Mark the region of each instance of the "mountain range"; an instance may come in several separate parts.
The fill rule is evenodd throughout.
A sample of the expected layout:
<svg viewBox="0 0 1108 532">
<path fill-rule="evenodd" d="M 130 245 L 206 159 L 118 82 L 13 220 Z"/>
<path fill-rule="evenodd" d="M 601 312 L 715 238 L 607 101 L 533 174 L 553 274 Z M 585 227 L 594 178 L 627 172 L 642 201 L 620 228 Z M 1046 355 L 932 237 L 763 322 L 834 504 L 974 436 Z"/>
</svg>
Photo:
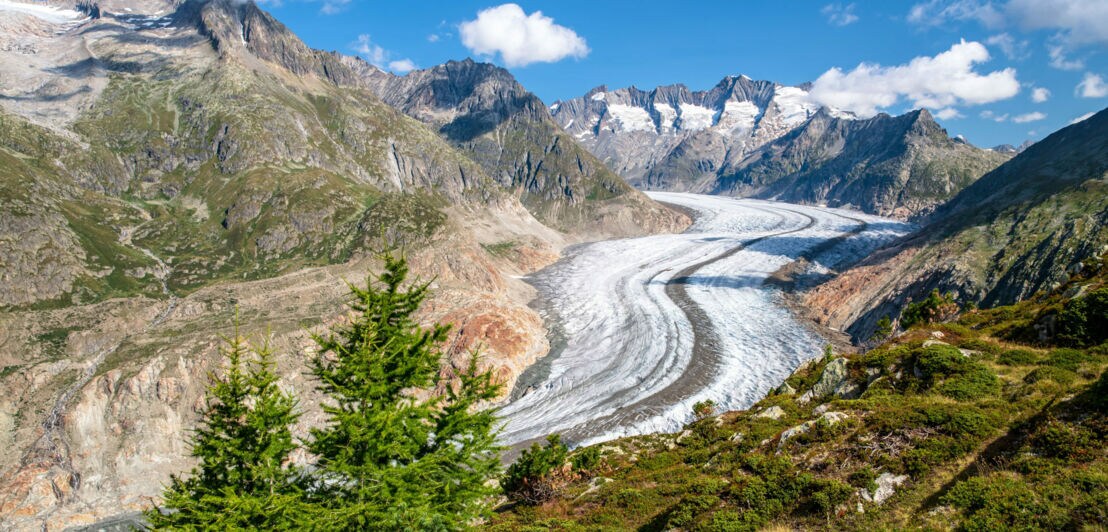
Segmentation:
<svg viewBox="0 0 1108 532">
<path fill-rule="evenodd" d="M 400 248 L 435 291 L 420 319 L 453 324 L 442 373 L 449 377 L 476 346 L 506 386 L 550 349 L 543 317 L 529 305 L 535 290 L 520 278 L 555 261 L 565 246 L 578 242 L 683 230 L 689 217 L 652 201 L 635 188 L 701 192 L 847 207 L 916 221 L 921 230 L 802 294 L 818 321 L 865 339 L 881 316 L 896 316 L 906 303 L 936 288 L 985 306 L 1014 302 L 1059 285 L 1107 249 L 1108 112 L 1104 111 L 1030 146 L 982 150 L 950 136 L 925 109 L 864 119 L 810 102 L 807 85 L 790 86 L 731 75 L 706 92 L 671 84 L 648 91 L 599 87 L 581 97 L 546 105 L 501 67 L 464 59 L 396 76 L 359 58 L 313 49 L 253 2 L 232 0 L 51 0 L 20 11 L 0 0 L 0 347 L 0 486 L 0 514 L 11 527 L 67 527 L 145 508 L 169 474 L 190 466 L 182 443 L 203 397 L 206 373 L 218 369 L 216 333 L 229 334 L 233 319 L 249 334 L 271 336 L 283 384 L 296 389 L 306 409 L 297 436 L 320 420 L 318 395 L 304 378 L 311 328 L 343 320 L 346 285 L 379 265 L 377 251 Z"/>
<path fill-rule="evenodd" d="M 691 91 L 682 85 L 661 86 L 648 92 L 633 87 L 611 91 L 601 85 L 583 97 L 552 103 L 553 118 L 592 152 L 635 185 L 645 189 L 723 194 L 856 208 L 871 213 L 907 218 L 924 214 L 1011 156 L 1014 151 L 984 150 L 950 137 L 925 109 L 894 117 L 883 114 L 867 119 L 814 103 L 808 96 L 808 85 L 792 86 L 730 75 L 708 91 Z"/>
</svg>

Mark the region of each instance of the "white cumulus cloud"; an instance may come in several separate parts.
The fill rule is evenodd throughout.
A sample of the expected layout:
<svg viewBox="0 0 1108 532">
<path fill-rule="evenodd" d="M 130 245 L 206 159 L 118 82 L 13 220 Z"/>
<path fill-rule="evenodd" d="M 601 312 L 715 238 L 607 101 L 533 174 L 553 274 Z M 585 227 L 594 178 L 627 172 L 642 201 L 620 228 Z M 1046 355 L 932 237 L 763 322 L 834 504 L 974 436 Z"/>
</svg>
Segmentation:
<svg viewBox="0 0 1108 532">
<path fill-rule="evenodd" d="M 1108 84 L 1100 75 L 1088 72 L 1080 83 L 1076 87 L 1077 93 L 1084 98 L 1100 98 L 1108 96 Z"/>
<path fill-rule="evenodd" d="M 1025 40 L 1018 40 L 1008 33 L 1000 33 L 987 38 L 985 42 L 990 46 L 997 46 L 1009 59 L 1018 60 L 1022 60 L 1028 58 L 1028 42 Z"/>
<path fill-rule="evenodd" d="M 1032 89 L 1031 96 L 1032 101 L 1038 103 L 1042 103 L 1047 101 L 1051 95 L 1051 91 L 1045 88 L 1039 87 Z"/>
<path fill-rule="evenodd" d="M 853 112 L 863 117 L 874 116 L 880 109 L 890 107 L 905 98 L 915 107 L 946 108 L 957 105 L 974 105 L 988 103 L 1010 98 L 1018 93 L 1020 86 L 1014 69 L 1009 68 L 982 74 L 974 70 L 975 65 L 989 60 L 989 54 L 985 46 L 977 42 L 962 41 L 934 57 L 918 57 L 903 65 L 887 67 L 875 64 L 863 63 L 847 73 L 837 67 L 827 71 L 813 83 L 810 98 L 821 104 Z"/>
<path fill-rule="evenodd" d="M 957 109 L 953 108 L 944 108 L 936 111 L 935 116 L 941 119 L 946 120 L 962 118 L 965 117 Z"/>
<path fill-rule="evenodd" d="M 391 59 L 391 53 L 382 47 L 372 42 L 371 36 L 367 34 L 360 34 L 357 38 L 350 46 L 353 51 L 368 62 L 381 69 L 387 69 L 402 74 L 409 72 L 418 67 L 409 59 Z"/>
<path fill-rule="evenodd" d="M 1013 123 L 1025 123 L 1037 121 L 1045 119 L 1047 115 L 1041 112 L 1033 112 L 1029 113 L 1018 115 L 1012 118 Z"/>
<path fill-rule="evenodd" d="M 388 66 L 391 71 L 402 74 L 405 74 L 419 67 L 410 59 L 401 59 L 388 62 Z"/>
<path fill-rule="evenodd" d="M 840 3 L 835 3 L 826 5 L 821 9 L 821 13 L 827 17 L 830 24 L 837 26 L 846 26 L 858 21 L 859 17 L 854 13 L 855 3 L 844 5 Z"/>
<path fill-rule="evenodd" d="M 1050 66 L 1057 69 L 1070 71 L 1084 69 L 1084 62 L 1079 59 L 1069 59 L 1066 54 L 1066 49 L 1060 45 L 1048 45 L 1048 54 L 1050 58 Z"/>
<path fill-rule="evenodd" d="M 1004 8 L 1014 22 L 1026 29 L 1044 29 L 1060 31 L 1065 40 L 1075 45 L 1096 44 L 1108 43 L 1108 3 L 1103 0 L 1010 0 Z"/>
<path fill-rule="evenodd" d="M 1072 125 L 1081 122 L 1090 118 L 1096 113 L 1094 112 L 1089 112 L 1082 115 L 1070 121 L 1069 124 Z"/>
<path fill-rule="evenodd" d="M 914 23 L 929 26 L 942 26 L 953 20 L 976 20 L 989 27 L 998 27 L 1003 25 L 1005 21 L 1004 13 L 990 2 L 974 0 L 932 0 L 913 5 L 908 14 L 908 20 Z"/>
<path fill-rule="evenodd" d="M 1009 114 L 997 114 L 990 110 L 984 110 L 979 115 L 981 118 L 991 120 L 1000 123 L 1005 122 L 1009 119 Z"/>
<path fill-rule="evenodd" d="M 463 22 L 459 27 L 462 43 L 475 54 L 490 56 L 499 54 L 505 64 L 510 67 L 523 66 L 538 62 L 555 62 L 570 57 L 583 58 L 590 52 L 585 39 L 576 34 L 572 29 L 556 24 L 552 18 L 544 15 L 540 10 L 527 15 L 518 4 L 508 3 L 499 6 L 481 10 L 475 20 Z"/>
</svg>

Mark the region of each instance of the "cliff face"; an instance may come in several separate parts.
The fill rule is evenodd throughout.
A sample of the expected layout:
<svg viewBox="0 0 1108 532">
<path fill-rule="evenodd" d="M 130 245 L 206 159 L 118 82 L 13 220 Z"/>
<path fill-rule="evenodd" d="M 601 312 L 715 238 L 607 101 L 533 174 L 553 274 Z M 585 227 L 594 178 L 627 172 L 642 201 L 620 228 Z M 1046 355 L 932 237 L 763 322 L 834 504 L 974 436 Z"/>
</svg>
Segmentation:
<svg viewBox="0 0 1108 532">
<path fill-rule="evenodd" d="M 1104 110 L 1090 118 L 1056 132 L 975 182 L 930 216 L 921 231 L 883 251 L 808 294 L 808 303 L 817 309 L 821 320 L 834 327 L 848 329 L 859 338 L 866 338 L 880 316 L 896 317 L 909 299 L 922 297 L 933 288 L 954 292 L 962 303 L 973 302 L 985 306 L 1009 304 L 1063 283 L 1074 272 L 1081 269 L 1085 260 L 1102 255 L 1108 248 L 1108 112 Z"/>
<path fill-rule="evenodd" d="M 482 346 L 483 362 L 508 383 L 547 349 L 542 320 L 527 304 L 533 292 L 519 277 L 554 260 L 564 244 L 600 234 L 678 227 L 682 218 L 631 192 L 587 203 L 600 184 L 574 185 L 577 174 L 533 172 L 531 180 L 565 180 L 576 204 L 552 186 L 530 188 L 491 174 L 465 147 L 381 101 L 372 90 L 372 70 L 357 60 L 313 50 L 253 3 L 222 0 L 177 2 L 109 0 L 95 6 L 56 2 L 57 9 L 37 15 L 0 9 L 0 250 L 0 386 L 9 391 L 0 400 L 0 493 L 0 521 L 17 528 L 62 528 L 145 507 L 171 474 L 189 467 L 183 440 L 194 421 L 208 371 L 217 369 L 217 338 L 238 306 L 247 333 L 259 338 L 269 329 L 280 352 L 279 370 L 306 405 L 316 404 L 303 372 L 312 352 L 306 333 L 343 317 L 347 280 L 358 281 L 375 265 L 375 252 L 388 246 L 407 250 L 416 276 L 435 279 L 434 294 L 421 318 L 455 324 L 443 370 L 449 375 L 473 347 Z M 550 152 L 573 153 L 574 146 L 558 141 Z M 589 228 L 582 220 L 612 225 Z M 305 425 L 317 415 L 309 406 Z"/>
</svg>

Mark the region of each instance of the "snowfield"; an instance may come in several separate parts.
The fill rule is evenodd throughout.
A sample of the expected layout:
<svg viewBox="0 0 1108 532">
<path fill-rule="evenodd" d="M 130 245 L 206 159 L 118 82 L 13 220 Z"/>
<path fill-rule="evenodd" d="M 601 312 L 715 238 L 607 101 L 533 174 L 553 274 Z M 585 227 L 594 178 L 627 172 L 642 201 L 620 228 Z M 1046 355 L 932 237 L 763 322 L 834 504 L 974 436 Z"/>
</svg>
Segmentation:
<svg viewBox="0 0 1108 532">
<path fill-rule="evenodd" d="M 81 21 L 87 17 L 84 14 L 75 10 L 61 8 L 43 4 L 18 2 L 9 0 L 0 0 L 0 12 L 13 12 L 32 16 L 53 24 L 63 24 Z"/>
<path fill-rule="evenodd" d="M 560 431 L 569 442 L 584 445 L 635 434 L 675 431 L 691 419 L 692 404 L 710 398 L 724 410 L 744 409 L 765 395 L 801 363 L 820 354 L 825 341 L 798 320 L 781 304 L 780 289 L 764 284 L 769 276 L 805 253 L 814 254 L 812 269 L 825 271 L 863 258 L 878 246 L 911 230 L 911 225 L 851 211 L 716 196 L 651 192 L 651 198 L 695 211 L 698 219 L 686 233 L 597 242 L 571 248 L 562 260 L 528 279 L 541 291 L 541 309 L 552 331 L 551 353 L 520 380 L 532 383 L 525 393 L 500 410 L 505 421 L 502 442 L 514 445 Z"/>
</svg>

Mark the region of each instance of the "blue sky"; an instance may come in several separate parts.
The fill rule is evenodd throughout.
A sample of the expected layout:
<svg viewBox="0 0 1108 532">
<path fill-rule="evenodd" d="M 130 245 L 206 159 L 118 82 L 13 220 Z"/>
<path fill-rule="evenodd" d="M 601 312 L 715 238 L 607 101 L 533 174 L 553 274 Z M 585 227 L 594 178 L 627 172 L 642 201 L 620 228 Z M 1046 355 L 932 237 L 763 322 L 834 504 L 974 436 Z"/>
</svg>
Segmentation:
<svg viewBox="0 0 1108 532">
<path fill-rule="evenodd" d="M 584 1 L 517 1 L 518 8 L 494 1 L 387 2 L 374 0 L 268 0 L 260 3 L 313 47 L 361 55 L 383 67 L 401 72 L 414 65 L 423 69 L 449 60 L 470 57 L 506 66 L 525 86 L 547 102 L 578 96 L 598 85 L 651 87 L 681 82 L 693 89 L 708 89 L 729 73 L 793 84 L 817 80 L 821 101 L 866 113 L 881 111 L 897 114 L 921 105 L 930 108 L 948 130 L 982 146 L 1039 139 L 1080 116 L 1108 106 L 1108 0 L 936 0 L 901 2 L 722 1 L 718 2 Z"/>
</svg>

